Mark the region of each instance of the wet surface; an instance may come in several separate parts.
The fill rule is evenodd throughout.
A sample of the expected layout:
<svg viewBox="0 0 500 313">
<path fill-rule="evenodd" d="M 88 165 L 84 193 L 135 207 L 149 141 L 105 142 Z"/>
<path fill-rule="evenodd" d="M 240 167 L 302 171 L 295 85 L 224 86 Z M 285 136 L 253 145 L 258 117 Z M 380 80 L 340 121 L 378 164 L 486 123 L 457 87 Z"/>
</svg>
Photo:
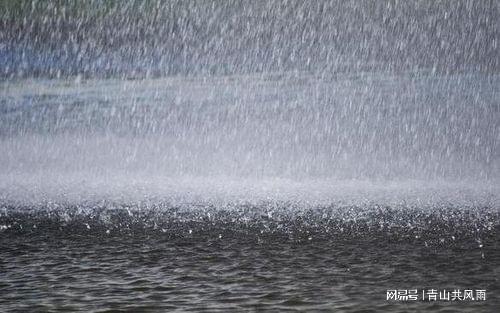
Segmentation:
<svg viewBox="0 0 500 313">
<path fill-rule="evenodd" d="M 26 209 L 6 209 L 1 217 L 0 250 L 1 257 L 0 310 L 5 311 L 175 311 L 290 311 L 391 312 L 417 311 L 452 312 L 494 312 L 500 304 L 498 296 L 500 285 L 499 213 L 491 209 L 489 214 L 475 214 L 472 208 L 468 215 L 459 209 L 437 210 L 432 215 L 416 209 L 406 212 L 405 222 L 399 218 L 403 213 L 388 209 L 376 212 L 370 208 L 366 221 L 345 209 L 327 209 L 284 215 L 285 210 L 276 212 L 269 218 L 243 210 L 232 212 L 214 209 L 192 211 L 188 214 L 148 212 L 115 209 L 105 223 L 99 212 L 91 210 L 69 213 L 65 220 L 49 212 L 28 213 Z M 486 301 L 426 301 L 404 302 L 386 301 L 386 292 L 391 289 L 446 290 L 462 289 L 486 290 Z"/>
<path fill-rule="evenodd" d="M 439 312 L 500 312 L 500 150 L 500 56 L 497 45 L 500 11 L 496 1 L 409 1 L 167 1 L 0 1 L 0 312 L 122 312 L 218 311 Z M 430 291 L 485 290 L 486 300 L 448 301 L 424 301 L 421 296 Z M 418 290 L 417 302 L 386 301 L 387 290 Z"/>
</svg>

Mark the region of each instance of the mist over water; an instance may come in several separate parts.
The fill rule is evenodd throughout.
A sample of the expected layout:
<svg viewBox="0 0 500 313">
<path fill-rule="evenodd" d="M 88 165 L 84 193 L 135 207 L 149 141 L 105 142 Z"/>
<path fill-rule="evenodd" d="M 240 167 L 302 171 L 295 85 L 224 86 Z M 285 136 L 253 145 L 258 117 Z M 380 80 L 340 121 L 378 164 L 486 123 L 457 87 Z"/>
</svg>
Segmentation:
<svg viewBox="0 0 500 313">
<path fill-rule="evenodd" d="M 496 1 L 12 1 L 0 1 L 0 255 L 0 305 L 0 310 L 41 310 L 98 311 L 112 308 L 145 311 L 160 311 L 184 308 L 215 311 L 277 310 L 357 312 L 364 308 L 390 312 L 417 309 L 489 312 L 497 307 L 500 218 L 500 98 L 499 7 Z M 481 303 L 447 303 L 400 307 L 384 300 L 387 288 L 487 288 L 489 301 Z M 52 288 L 46 289 L 45 274 Z"/>
<path fill-rule="evenodd" d="M 240 211 L 246 217 L 248 205 L 268 216 L 270 211 L 281 213 L 307 211 L 314 221 L 320 209 L 347 210 L 352 218 L 380 207 L 431 212 L 447 207 L 467 211 L 498 210 L 500 173 L 498 149 L 500 126 L 498 58 L 495 22 L 498 11 L 497 4 L 460 2 L 451 12 L 444 4 L 417 1 L 404 5 L 394 2 L 288 2 L 134 2 L 45 2 L 29 1 L 17 3 L 2 2 L 2 77 L 0 99 L 0 199 L 6 211 L 58 212 L 78 207 L 84 216 L 101 209 L 130 207 L 141 214 L 159 206 L 161 212 L 172 212 L 179 208 L 197 216 L 210 215 L 209 210 Z"/>
<path fill-rule="evenodd" d="M 498 157 L 494 152 L 497 148 L 500 126 L 498 105 L 499 77 L 478 74 L 437 77 L 424 74 L 370 74 L 323 78 L 302 74 L 290 76 L 234 76 L 204 79 L 167 78 L 132 81 L 110 80 L 37 80 L 3 83 L 1 124 L 0 128 L 4 153 L 0 156 L 2 169 L 2 188 L 8 189 L 36 187 L 56 194 L 59 188 L 88 188 L 100 183 L 100 193 L 133 185 L 157 193 L 163 188 L 166 193 L 191 188 L 201 194 L 210 192 L 243 193 L 246 187 L 253 196 L 261 195 L 282 197 L 290 189 L 290 197 L 294 197 L 294 189 L 300 188 L 308 199 L 315 194 L 324 197 L 332 190 L 332 196 L 341 196 L 333 191 L 344 185 L 350 194 L 358 188 L 387 189 L 388 181 L 397 190 L 409 185 L 417 189 L 441 185 L 445 190 L 449 184 L 489 192 L 498 187 Z"/>
</svg>

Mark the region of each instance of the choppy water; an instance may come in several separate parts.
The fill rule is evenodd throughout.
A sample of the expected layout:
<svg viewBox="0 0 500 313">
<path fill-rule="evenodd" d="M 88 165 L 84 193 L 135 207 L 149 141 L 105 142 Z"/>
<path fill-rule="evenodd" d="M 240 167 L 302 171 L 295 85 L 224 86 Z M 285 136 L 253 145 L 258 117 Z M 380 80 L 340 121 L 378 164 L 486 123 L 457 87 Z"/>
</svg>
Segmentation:
<svg viewBox="0 0 500 313">
<path fill-rule="evenodd" d="M 392 312 L 423 311 L 448 312 L 498 312 L 500 307 L 500 151 L 500 54 L 497 49 L 500 9 L 497 1 L 283 1 L 91 0 L 87 1 L 0 1 L 0 311 L 35 312 L 60 311 L 273 311 Z M 387 289 L 486 290 L 486 301 L 387 302 Z"/>
<path fill-rule="evenodd" d="M 213 208 L 183 211 L 172 207 L 161 207 L 137 211 L 129 207 L 115 207 L 111 213 L 104 206 L 85 210 L 75 207 L 29 212 L 3 212 L 0 218 L 2 226 L 0 239 L 1 257 L 0 308 L 5 311 L 107 311 L 118 310 L 141 311 L 268 311 L 401 312 L 405 311 L 464 312 L 495 312 L 499 305 L 500 212 L 483 207 L 462 209 L 445 207 L 424 212 L 419 208 L 395 210 L 390 208 L 371 207 L 327 208 L 292 213 L 288 207 L 270 210 L 259 207 L 233 208 L 227 211 Z M 386 289 L 429 289 L 487 289 L 487 300 L 478 302 L 419 302 L 402 303 L 386 301 Z"/>
</svg>

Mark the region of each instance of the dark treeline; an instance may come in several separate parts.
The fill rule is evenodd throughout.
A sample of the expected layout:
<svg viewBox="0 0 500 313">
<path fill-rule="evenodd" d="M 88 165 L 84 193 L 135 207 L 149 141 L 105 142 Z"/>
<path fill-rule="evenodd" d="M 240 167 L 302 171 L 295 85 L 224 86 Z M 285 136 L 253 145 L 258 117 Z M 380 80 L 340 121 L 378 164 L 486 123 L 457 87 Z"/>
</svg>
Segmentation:
<svg viewBox="0 0 500 313">
<path fill-rule="evenodd" d="M 235 74 L 257 72 L 301 71 L 327 73 L 365 70 L 406 71 L 430 69 L 446 73 L 472 70 L 496 74 L 500 68 L 500 13 L 498 1 L 427 0 L 415 1 L 210 1 L 189 1 L 183 0 L 161 1 L 17 1 L 1 0 L 0 5 L 0 75 L 4 77 L 85 75 L 90 76 L 121 76 L 130 77 L 145 76 L 216 74 Z"/>
</svg>

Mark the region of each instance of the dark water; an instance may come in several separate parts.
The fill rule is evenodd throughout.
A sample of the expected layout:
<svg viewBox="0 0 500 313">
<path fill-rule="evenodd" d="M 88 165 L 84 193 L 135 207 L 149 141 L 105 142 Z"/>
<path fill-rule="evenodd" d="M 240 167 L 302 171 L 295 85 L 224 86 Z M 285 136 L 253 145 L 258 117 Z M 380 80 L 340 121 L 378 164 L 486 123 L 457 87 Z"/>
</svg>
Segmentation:
<svg viewBox="0 0 500 313">
<path fill-rule="evenodd" d="M 105 311 L 154 312 L 187 311 L 476 312 L 500 312 L 500 74 L 498 39 L 500 11 L 499 1 L 212 1 L 181 0 L 161 1 L 0 1 L 0 312 Z M 423 291 L 485 290 L 486 300 L 442 301 L 421 300 Z M 417 290 L 418 301 L 387 301 L 387 290 Z"/>
<path fill-rule="evenodd" d="M 429 311 L 440 312 L 494 312 L 499 308 L 500 274 L 500 212 L 490 208 L 447 208 L 424 210 L 420 208 L 360 207 L 331 207 L 299 211 L 284 207 L 273 209 L 247 206 L 225 210 L 207 207 L 200 210 L 158 207 L 147 210 L 128 207 L 109 209 L 105 207 L 85 209 L 75 207 L 56 210 L 6 207 L 0 218 L 2 229 L 0 233 L 0 311 L 152 311 L 293 311 L 382 312 Z M 486 290 L 486 301 L 430 301 L 399 302 L 386 300 L 386 292 L 391 289 Z"/>
</svg>

